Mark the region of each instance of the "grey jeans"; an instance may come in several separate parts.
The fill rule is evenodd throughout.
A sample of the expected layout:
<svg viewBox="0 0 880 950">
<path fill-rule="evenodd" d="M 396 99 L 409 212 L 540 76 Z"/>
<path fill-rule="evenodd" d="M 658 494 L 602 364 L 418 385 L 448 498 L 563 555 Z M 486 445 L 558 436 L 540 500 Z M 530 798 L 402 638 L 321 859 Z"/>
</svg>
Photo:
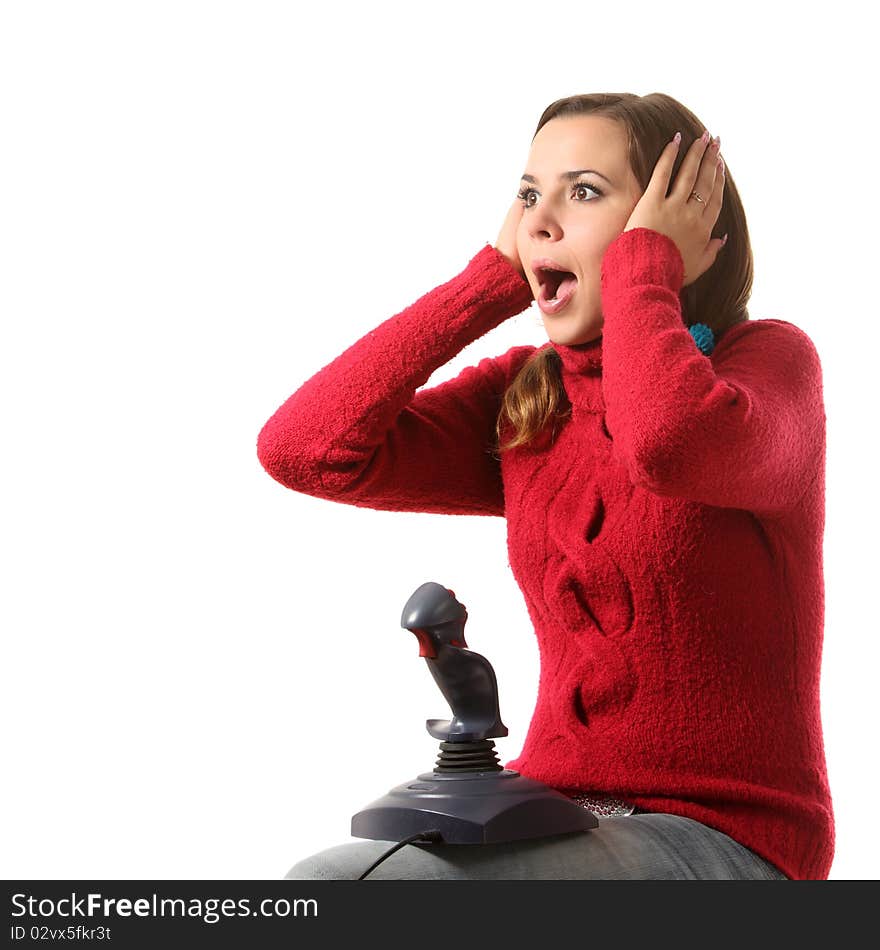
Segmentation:
<svg viewBox="0 0 880 950">
<path fill-rule="evenodd" d="M 600 818 L 598 827 L 588 831 L 493 844 L 406 844 L 371 871 L 365 880 L 578 880 L 596 879 L 663 880 L 744 880 L 789 879 L 779 869 L 725 834 L 692 819 L 665 813 L 637 812 L 631 815 Z M 290 880 L 355 880 L 396 842 L 359 839 L 318 852 L 297 862 L 284 877 Z"/>
</svg>

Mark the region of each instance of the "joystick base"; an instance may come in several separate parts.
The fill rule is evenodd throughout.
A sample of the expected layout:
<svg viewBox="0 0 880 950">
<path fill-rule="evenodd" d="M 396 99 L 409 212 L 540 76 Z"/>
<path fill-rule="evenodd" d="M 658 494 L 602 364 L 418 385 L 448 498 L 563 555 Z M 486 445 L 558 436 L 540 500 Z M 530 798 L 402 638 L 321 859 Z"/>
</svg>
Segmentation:
<svg viewBox="0 0 880 950">
<path fill-rule="evenodd" d="M 459 773 L 428 772 L 419 775 L 417 779 L 400 785 L 353 816 L 351 822 L 351 836 L 380 840 L 397 841 L 430 831 L 438 832 L 443 843 L 453 844 L 494 843 L 588 830 L 597 827 L 599 823 L 595 815 L 563 794 L 542 783 L 525 777 L 513 770 Z"/>
</svg>

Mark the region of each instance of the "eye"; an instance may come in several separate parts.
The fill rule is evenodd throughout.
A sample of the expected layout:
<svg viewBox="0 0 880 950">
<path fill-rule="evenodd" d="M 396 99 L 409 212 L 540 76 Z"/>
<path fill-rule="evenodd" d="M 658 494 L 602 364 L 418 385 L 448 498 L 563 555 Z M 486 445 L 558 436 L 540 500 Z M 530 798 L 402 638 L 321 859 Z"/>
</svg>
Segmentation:
<svg viewBox="0 0 880 950">
<path fill-rule="evenodd" d="M 517 196 L 523 203 L 526 210 L 535 205 L 529 205 L 529 196 L 533 194 L 538 196 L 538 192 L 534 188 L 525 187 L 518 192 Z M 588 184 L 584 182 L 578 182 L 573 185 L 572 192 L 573 195 L 582 190 L 594 192 L 596 195 L 601 197 L 603 193 L 600 189 L 593 185 Z M 588 203 L 594 199 L 578 199 L 580 203 Z"/>
</svg>

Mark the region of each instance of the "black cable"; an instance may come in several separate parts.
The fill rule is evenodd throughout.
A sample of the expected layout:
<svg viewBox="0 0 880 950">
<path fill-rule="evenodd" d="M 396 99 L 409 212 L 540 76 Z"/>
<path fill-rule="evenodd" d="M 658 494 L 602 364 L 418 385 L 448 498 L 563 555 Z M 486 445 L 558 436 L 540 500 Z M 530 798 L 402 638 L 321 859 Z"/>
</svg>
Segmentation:
<svg viewBox="0 0 880 950">
<path fill-rule="evenodd" d="M 407 844 L 422 841 L 426 843 L 442 841 L 442 836 L 440 831 L 435 829 L 424 832 L 420 832 L 402 840 L 389 849 L 378 858 L 357 880 L 362 880 L 383 861 L 393 853 Z"/>
</svg>

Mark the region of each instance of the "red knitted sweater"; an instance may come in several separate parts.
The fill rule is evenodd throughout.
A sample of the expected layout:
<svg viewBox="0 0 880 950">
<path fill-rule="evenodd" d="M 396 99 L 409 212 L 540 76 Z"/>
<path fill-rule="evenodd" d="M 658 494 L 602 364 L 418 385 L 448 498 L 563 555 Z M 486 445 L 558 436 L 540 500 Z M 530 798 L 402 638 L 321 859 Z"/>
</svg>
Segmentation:
<svg viewBox="0 0 880 950">
<path fill-rule="evenodd" d="M 532 303 L 530 286 L 492 245 L 483 246 L 462 272 L 371 331 L 304 383 L 267 421 L 258 438 L 258 459 L 271 476 L 296 492 L 381 510 L 504 516 L 507 520 L 509 561 L 539 641 L 540 675 L 536 705 L 521 754 L 505 766 L 562 790 L 578 789 L 628 800 L 644 809 L 690 817 L 727 834 L 795 879 L 827 879 L 834 851 L 834 822 L 824 751 L 819 692 L 824 618 L 823 536 L 824 532 L 825 417 L 820 358 L 809 337 L 792 323 L 777 319 L 747 320 L 723 333 L 710 356 L 703 355 L 681 319 L 682 260 L 674 241 L 652 229 L 636 228 L 619 235 L 605 251 L 601 274 L 603 336 L 587 345 L 555 345 L 573 415 L 530 445 L 496 455 L 492 444 L 501 395 L 536 347 L 525 344 L 466 368 L 452 380 L 417 392 L 434 372 L 470 343 Z"/>
</svg>

